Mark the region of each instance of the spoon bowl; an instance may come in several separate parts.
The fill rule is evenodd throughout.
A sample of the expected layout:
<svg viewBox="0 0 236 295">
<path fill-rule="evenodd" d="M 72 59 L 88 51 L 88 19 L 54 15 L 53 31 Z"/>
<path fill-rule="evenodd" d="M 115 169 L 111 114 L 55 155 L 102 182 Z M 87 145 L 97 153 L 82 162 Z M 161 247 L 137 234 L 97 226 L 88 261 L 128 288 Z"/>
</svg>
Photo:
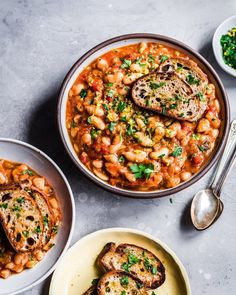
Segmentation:
<svg viewBox="0 0 236 295">
<path fill-rule="evenodd" d="M 205 189 L 207 190 L 202 190 L 200 191 L 194 196 L 191 207 L 191 217 L 194 225 L 196 229 L 201 230 L 203 230 L 210 226 L 215 220 L 218 214 L 220 207 L 223 208 L 220 204 L 220 199 L 215 195 L 211 189 Z"/>
</svg>

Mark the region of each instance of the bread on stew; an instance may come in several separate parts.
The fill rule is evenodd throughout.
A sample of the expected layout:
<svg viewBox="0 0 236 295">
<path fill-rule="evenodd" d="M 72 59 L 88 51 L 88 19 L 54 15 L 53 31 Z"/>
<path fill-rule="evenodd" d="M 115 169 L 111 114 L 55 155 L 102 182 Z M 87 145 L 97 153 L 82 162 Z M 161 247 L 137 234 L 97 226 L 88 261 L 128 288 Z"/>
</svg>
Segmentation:
<svg viewBox="0 0 236 295">
<path fill-rule="evenodd" d="M 146 289 L 142 284 L 142 282 L 135 278 L 131 275 L 125 272 L 119 271 L 110 271 L 103 275 L 101 279 L 99 281 L 97 288 L 97 293 L 98 295 L 113 294 L 127 294 L 146 295 L 148 294 Z"/>
<path fill-rule="evenodd" d="M 107 243 L 104 247 L 98 258 L 97 262 L 100 267 L 104 272 L 112 271 L 122 271 L 132 275 L 135 278 L 142 282 L 143 285 L 148 288 L 155 289 L 163 284 L 165 280 L 165 269 L 163 265 L 159 259 L 150 251 L 138 246 L 130 244 L 121 244 L 117 246 L 113 243 Z"/>
<path fill-rule="evenodd" d="M 17 252 L 32 251 L 42 245 L 43 233 L 43 216 L 36 202 L 27 192 L 16 185 L 13 186 L 2 188 L 0 192 L 0 221 L 3 227 L 7 237 L 12 246 Z"/>
</svg>

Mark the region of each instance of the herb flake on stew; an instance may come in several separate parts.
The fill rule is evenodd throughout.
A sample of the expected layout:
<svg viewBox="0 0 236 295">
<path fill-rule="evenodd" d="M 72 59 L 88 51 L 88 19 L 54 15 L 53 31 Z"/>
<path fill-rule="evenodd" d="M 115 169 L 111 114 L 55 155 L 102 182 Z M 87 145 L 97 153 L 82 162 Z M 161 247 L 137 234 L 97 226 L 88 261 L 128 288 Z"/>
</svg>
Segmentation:
<svg viewBox="0 0 236 295">
<path fill-rule="evenodd" d="M 31 170 L 23 170 L 22 173 L 23 175 L 28 174 L 29 176 L 33 176 L 33 171 Z"/>
<path fill-rule="evenodd" d="M 174 150 L 171 154 L 172 156 L 177 157 L 181 156 L 182 152 L 182 147 L 178 146 L 176 146 Z"/>
<path fill-rule="evenodd" d="M 80 95 L 81 98 L 85 98 L 87 95 L 87 91 L 84 89 L 82 89 L 79 95 Z"/>
<path fill-rule="evenodd" d="M 161 63 L 165 61 L 169 58 L 167 55 L 161 55 L 160 57 L 160 61 Z"/>
<path fill-rule="evenodd" d="M 131 65 L 132 64 L 131 60 L 125 59 L 123 59 L 123 63 L 121 64 L 121 68 L 124 69 L 126 68 L 127 70 Z"/>
<path fill-rule="evenodd" d="M 37 226 L 34 231 L 36 233 L 40 233 L 41 231 L 41 230 L 40 226 Z"/>
<path fill-rule="evenodd" d="M 153 174 L 154 170 L 154 165 L 152 164 L 139 164 L 139 165 L 135 163 L 135 164 L 130 165 L 130 169 L 134 175 L 136 179 L 146 177 L 144 178 L 149 179 L 152 172 Z"/>
<path fill-rule="evenodd" d="M 121 286 L 128 286 L 129 282 L 129 280 L 128 276 L 124 276 L 120 278 L 120 282 Z"/>
<path fill-rule="evenodd" d="M 112 132 L 113 132 L 115 127 L 117 124 L 117 122 L 110 122 L 108 126 L 109 131 Z"/>
<path fill-rule="evenodd" d="M 6 203 L 2 203 L 1 205 L 0 203 L 0 208 L 7 209 L 8 208 L 8 204 Z"/>
<path fill-rule="evenodd" d="M 24 202 L 25 200 L 25 198 L 23 197 L 19 197 L 21 198 L 17 198 L 17 202 L 20 204 Z"/>
<path fill-rule="evenodd" d="M 126 102 L 122 101 L 119 101 L 118 105 L 117 106 L 117 110 L 118 112 L 122 112 L 126 107 Z"/>
</svg>

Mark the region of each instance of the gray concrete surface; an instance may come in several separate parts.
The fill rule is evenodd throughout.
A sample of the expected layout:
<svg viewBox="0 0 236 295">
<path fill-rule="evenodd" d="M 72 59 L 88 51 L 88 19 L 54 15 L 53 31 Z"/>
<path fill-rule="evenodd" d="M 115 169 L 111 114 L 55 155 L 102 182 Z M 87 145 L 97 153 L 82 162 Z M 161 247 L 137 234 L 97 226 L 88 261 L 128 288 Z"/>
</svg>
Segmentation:
<svg viewBox="0 0 236 295">
<path fill-rule="evenodd" d="M 231 106 L 232 117 L 236 117 L 236 80 L 223 72 L 216 63 L 212 53 L 211 44 L 213 33 L 218 24 L 226 18 L 236 13 L 236 0 L 223 1 L 219 0 L 212 1 L 200 0 L 187 1 L 121 0 L 117 1 L 109 0 L 102 1 L 82 0 L 53 1 L 47 0 L 0 0 L 0 136 L 19 139 L 28 142 L 43 150 L 59 164 L 68 178 L 75 196 L 77 217 L 73 243 L 83 236 L 98 229 L 110 227 L 133 227 L 150 233 L 166 242 L 178 255 L 186 267 L 190 278 L 193 295 L 205 294 L 209 295 L 236 294 L 236 194 L 235 180 L 236 176 L 236 166 L 232 171 L 222 195 L 225 205 L 225 210 L 220 220 L 211 228 L 204 232 L 197 232 L 192 228 L 189 218 L 189 203 L 194 193 L 207 184 L 211 176 L 211 172 L 195 185 L 172 197 L 172 205 L 168 197 L 158 200 L 136 200 L 124 198 L 106 192 L 94 185 L 79 172 L 68 157 L 59 138 L 55 121 L 57 94 L 61 83 L 67 71 L 76 60 L 91 47 L 108 38 L 125 33 L 140 32 L 158 33 L 174 37 L 193 47 L 209 60 L 221 77 L 228 93 Z M 49 279 L 36 288 L 25 293 L 25 295 L 36 294 L 48 294 Z"/>
</svg>

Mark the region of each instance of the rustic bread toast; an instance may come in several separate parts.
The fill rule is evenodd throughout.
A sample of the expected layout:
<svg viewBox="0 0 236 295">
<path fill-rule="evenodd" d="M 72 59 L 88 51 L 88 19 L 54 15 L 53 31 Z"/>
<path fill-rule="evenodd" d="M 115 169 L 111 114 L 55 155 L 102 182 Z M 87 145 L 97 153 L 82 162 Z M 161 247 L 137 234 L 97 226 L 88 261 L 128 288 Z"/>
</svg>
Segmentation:
<svg viewBox="0 0 236 295">
<path fill-rule="evenodd" d="M 32 251 L 37 248 L 41 248 L 40 247 L 42 243 L 43 233 L 43 217 L 39 208 L 37 204 L 33 198 L 24 190 L 23 190 L 18 186 L 14 185 L 10 187 L 3 187 L 0 191 L 0 221 L 3 227 L 8 239 L 12 246 L 17 252 Z"/>
<path fill-rule="evenodd" d="M 136 279 L 132 276 L 131 275 L 121 271 L 110 271 L 102 276 L 97 286 L 97 294 L 100 295 L 110 294 L 119 295 L 127 294 L 146 295 L 148 294 L 145 288 L 140 281 Z"/>
<path fill-rule="evenodd" d="M 143 285 L 148 288 L 155 289 L 164 283 L 165 279 L 165 269 L 163 265 L 159 259 L 151 252 L 143 248 L 130 244 L 121 244 L 117 246 L 113 243 L 109 243 L 104 246 L 102 251 L 98 257 L 97 262 L 101 269 L 105 272 L 113 271 L 114 270 L 118 271 L 122 271 L 132 275 L 135 278 L 142 282 Z"/>
</svg>

